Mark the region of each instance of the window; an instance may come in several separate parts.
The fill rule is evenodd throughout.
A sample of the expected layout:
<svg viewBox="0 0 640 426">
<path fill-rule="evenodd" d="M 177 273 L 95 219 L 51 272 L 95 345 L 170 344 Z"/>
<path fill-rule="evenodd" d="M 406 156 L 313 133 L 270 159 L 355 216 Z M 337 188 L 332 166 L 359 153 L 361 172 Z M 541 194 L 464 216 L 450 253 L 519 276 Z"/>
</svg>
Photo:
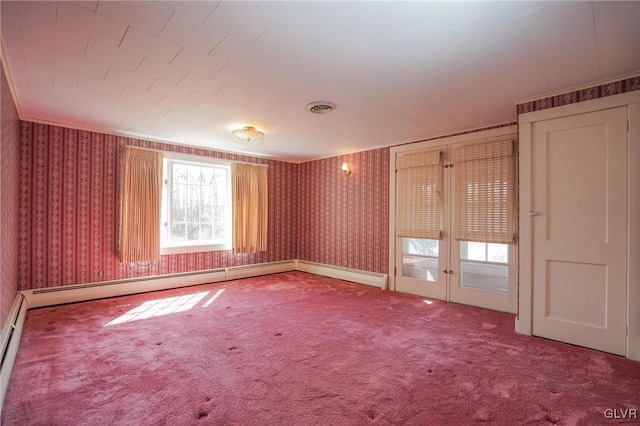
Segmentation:
<svg viewBox="0 0 640 426">
<path fill-rule="evenodd" d="M 460 285 L 464 287 L 470 287 L 487 290 L 502 292 L 508 292 L 509 252 L 509 244 L 503 244 L 461 241 L 460 244 Z"/>
<path fill-rule="evenodd" d="M 231 193 L 230 162 L 211 159 L 205 163 L 201 157 L 197 162 L 187 156 L 166 155 L 164 162 L 162 214 L 161 225 L 161 250 L 164 254 L 231 249 Z"/>
<path fill-rule="evenodd" d="M 409 277 L 421 279 L 432 282 L 437 281 L 438 273 L 439 240 L 430 239 L 408 238 L 402 238 L 402 261 L 403 275 Z"/>
<path fill-rule="evenodd" d="M 486 243 L 476 242 L 467 242 L 463 241 L 461 244 L 461 258 L 467 260 L 482 262 L 502 263 L 507 264 L 508 262 L 508 252 L 509 246 L 506 244 Z"/>
</svg>

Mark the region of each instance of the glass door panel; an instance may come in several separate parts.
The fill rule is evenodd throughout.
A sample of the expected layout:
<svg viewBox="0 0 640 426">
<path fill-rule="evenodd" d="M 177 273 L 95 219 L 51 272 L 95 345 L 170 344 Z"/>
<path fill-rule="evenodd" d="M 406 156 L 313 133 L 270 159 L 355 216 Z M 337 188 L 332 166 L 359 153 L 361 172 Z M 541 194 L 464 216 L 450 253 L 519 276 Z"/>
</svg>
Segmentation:
<svg viewBox="0 0 640 426">
<path fill-rule="evenodd" d="M 446 279 L 440 275 L 439 268 L 441 252 L 441 244 L 440 240 L 415 238 L 398 238 L 401 270 L 397 278 L 397 289 L 409 293 L 436 298 L 445 299 L 446 293 Z"/>
<path fill-rule="evenodd" d="M 499 244 L 480 242 L 469 242 L 463 241 L 452 244 L 452 265 L 459 265 L 450 276 L 451 281 L 451 301 L 507 312 L 515 312 L 516 295 L 515 276 L 515 271 L 510 271 L 510 266 L 513 262 L 514 250 L 515 246 L 506 244 Z"/>
<path fill-rule="evenodd" d="M 462 241 L 460 245 L 460 285 L 463 287 L 469 287 L 493 291 L 508 292 L 508 276 L 509 272 L 508 261 L 509 246 L 506 244 L 502 244 L 475 242 L 468 242 Z"/>
<path fill-rule="evenodd" d="M 402 275 L 405 276 L 434 282 L 437 281 L 438 273 L 438 261 L 439 241 L 437 240 L 412 238 L 401 238 L 402 242 Z"/>
</svg>

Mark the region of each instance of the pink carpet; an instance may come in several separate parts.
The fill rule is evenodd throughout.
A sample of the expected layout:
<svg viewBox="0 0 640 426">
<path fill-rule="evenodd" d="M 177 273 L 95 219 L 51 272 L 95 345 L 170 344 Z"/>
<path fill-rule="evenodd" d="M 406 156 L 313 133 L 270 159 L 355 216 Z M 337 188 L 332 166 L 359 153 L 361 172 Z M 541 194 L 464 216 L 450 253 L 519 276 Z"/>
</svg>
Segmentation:
<svg viewBox="0 0 640 426">
<path fill-rule="evenodd" d="M 530 424 L 629 424 L 629 419 L 607 419 L 640 409 L 640 364 L 621 357 L 515 333 L 513 315 L 425 299 L 298 272 L 293 272 L 236 281 L 34 310 L 29 312 L 1 418 L 3 425 L 430 425 L 486 423 L 501 425 Z"/>
</svg>

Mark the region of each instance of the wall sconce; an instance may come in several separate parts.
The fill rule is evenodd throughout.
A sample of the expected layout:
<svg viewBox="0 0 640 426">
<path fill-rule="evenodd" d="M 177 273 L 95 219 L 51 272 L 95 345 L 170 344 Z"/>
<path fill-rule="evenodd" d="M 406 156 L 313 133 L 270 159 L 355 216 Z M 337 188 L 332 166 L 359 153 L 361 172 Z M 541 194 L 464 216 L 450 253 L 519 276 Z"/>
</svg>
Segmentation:
<svg viewBox="0 0 640 426">
<path fill-rule="evenodd" d="M 341 169 L 345 175 L 349 175 L 351 174 L 351 170 L 349 169 L 348 162 L 347 164 L 346 162 L 342 164 Z"/>
</svg>

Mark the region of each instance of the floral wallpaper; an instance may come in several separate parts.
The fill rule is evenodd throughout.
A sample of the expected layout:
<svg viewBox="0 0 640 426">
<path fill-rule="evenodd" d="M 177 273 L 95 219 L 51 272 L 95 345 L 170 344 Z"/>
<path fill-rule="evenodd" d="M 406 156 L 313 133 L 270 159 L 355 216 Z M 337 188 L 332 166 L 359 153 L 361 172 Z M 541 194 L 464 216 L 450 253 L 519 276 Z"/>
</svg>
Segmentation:
<svg viewBox="0 0 640 426">
<path fill-rule="evenodd" d="M 296 245 L 297 165 L 281 162 L 188 147 L 152 142 L 29 122 L 22 122 L 20 138 L 20 229 L 19 252 L 19 289 L 32 289 L 144 276 L 165 274 L 292 259 L 296 258 Z M 147 266 L 120 263 L 117 252 L 119 229 L 120 191 L 120 161 L 121 147 L 125 144 L 188 154 L 269 164 L 269 223 L 267 252 L 234 255 L 229 251 L 223 251 L 168 255 L 163 255 L 160 262 Z"/>
<path fill-rule="evenodd" d="M 362 152 L 299 164 L 298 205 L 298 259 L 373 272 L 388 273 L 389 190 L 389 148 L 381 148 Z M 351 170 L 351 175 L 344 175 L 340 168 L 343 162 L 347 162 Z"/>
<path fill-rule="evenodd" d="M 0 66 L 1 121 L 0 138 L 0 197 L 1 201 L 0 224 L 0 324 L 4 324 L 16 293 L 18 281 L 18 273 L 19 185 L 19 161 L 20 149 L 19 138 L 20 124 L 17 111 L 14 104 L 3 66 Z"/>
<path fill-rule="evenodd" d="M 14 182 L 12 197 L 19 197 L 19 229 L 18 252 L 12 251 L 18 260 L 18 289 L 29 289 L 207 269 L 292 259 L 298 259 L 373 272 L 388 273 L 389 183 L 389 148 L 381 148 L 299 164 L 295 164 L 104 134 L 22 121 L 19 138 L 19 160 L 14 158 L 12 168 L 5 168 L 5 142 L 12 138 L 3 133 L 3 181 Z M 259 253 L 232 255 L 230 251 L 205 252 L 162 256 L 161 262 L 148 266 L 119 263 L 117 252 L 120 202 L 119 173 L 121 148 L 122 144 L 235 160 L 269 164 L 269 218 L 268 251 Z M 640 89 L 640 76 L 525 103 L 516 106 L 518 114 Z M 13 296 L 5 296 L 5 269 L 3 264 L 3 310 Z M 15 115 L 7 116 L 3 113 L 3 128 L 15 122 Z M 348 162 L 352 172 L 348 177 L 340 170 L 341 162 Z M 11 239 L 3 238 L 3 253 L 11 253 Z M 3 210 L 3 229 L 14 229 L 5 224 L 6 215 Z M 3 111 L 7 103 L 3 82 Z M 19 164 L 19 186 L 17 177 L 15 164 Z M 3 203 L 3 209 L 12 209 L 9 204 Z M 495 125 L 499 128 L 514 123 Z"/>
</svg>

